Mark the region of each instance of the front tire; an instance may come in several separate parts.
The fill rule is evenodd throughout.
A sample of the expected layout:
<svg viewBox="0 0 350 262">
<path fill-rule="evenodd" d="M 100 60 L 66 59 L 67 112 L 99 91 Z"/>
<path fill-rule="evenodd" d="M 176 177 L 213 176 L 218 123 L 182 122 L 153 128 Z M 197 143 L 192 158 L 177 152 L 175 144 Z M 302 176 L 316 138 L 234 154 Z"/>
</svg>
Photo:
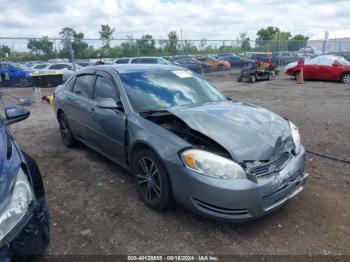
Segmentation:
<svg viewBox="0 0 350 262">
<path fill-rule="evenodd" d="M 26 79 L 28 78 L 22 77 L 20 78 L 19 79 L 19 83 L 20 87 L 24 88 L 22 87 L 28 87 L 29 85 L 29 81 Z"/>
<path fill-rule="evenodd" d="M 78 143 L 79 142 L 75 139 L 73 134 L 71 130 L 67 119 L 64 113 L 60 113 L 58 121 L 59 119 L 60 132 L 63 144 L 69 148 L 75 147 Z"/>
<path fill-rule="evenodd" d="M 169 208 L 173 205 L 173 201 L 169 177 L 165 168 L 163 164 L 156 154 L 152 151 L 148 149 L 143 149 L 135 153 L 133 164 L 133 167 L 136 184 L 139 195 L 142 201 L 148 206 L 154 209 L 159 210 L 164 210 Z"/>
<path fill-rule="evenodd" d="M 345 73 L 342 78 L 342 82 L 345 84 L 350 85 L 350 73 Z"/>
<path fill-rule="evenodd" d="M 253 83 L 257 82 L 255 81 L 257 80 L 255 75 L 253 73 L 250 78 L 250 82 Z"/>
<path fill-rule="evenodd" d="M 225 70 L 225 66 L 222 64 L 220 64 L 218 68 L 219 71 L 224 71 Z"/>
</svg>

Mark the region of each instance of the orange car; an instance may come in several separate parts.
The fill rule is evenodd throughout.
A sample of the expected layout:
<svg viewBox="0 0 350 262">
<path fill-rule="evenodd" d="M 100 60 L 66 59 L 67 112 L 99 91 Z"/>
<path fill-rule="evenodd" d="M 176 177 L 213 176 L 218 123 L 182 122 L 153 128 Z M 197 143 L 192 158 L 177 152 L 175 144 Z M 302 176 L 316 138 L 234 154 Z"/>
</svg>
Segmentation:
<svg viewBox="0 0 350 262">
<path fill-rule="evenodd" d="M 226 61 L 220 60 L 210 57 L 199 57 L 196 59 L 202 63 L 211 65 L 212 70 L 216 70 L 223 71 L 228 69 L 231 67 L 230 63 Z"/>
</svg>

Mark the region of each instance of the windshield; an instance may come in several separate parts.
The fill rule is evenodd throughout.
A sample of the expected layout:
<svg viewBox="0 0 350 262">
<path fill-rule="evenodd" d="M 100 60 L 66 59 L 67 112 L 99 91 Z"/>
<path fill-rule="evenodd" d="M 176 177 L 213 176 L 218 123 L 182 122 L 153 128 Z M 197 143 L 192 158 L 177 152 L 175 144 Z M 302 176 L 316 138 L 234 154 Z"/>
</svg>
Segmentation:
<svg viewBox="0 0 350 262">
<path fill-rule="evenodd" d="M 137 72 L 121 74 L 120 77 L 125 87 L 126 92 L 133 107 L 136 112 L 143 112 L 159 110 L 163 110 L 171 107 L 180 105 L 201 104 L 208 102 L 213 102 L 227 100 L 227 99 L 221 92 L 204 80 L 195 75 L 190 71 L 157 71 Z"/>
<path fill-rule="evenodd" d="M 341 65 L 345 65 L 350 66 L 350 61 L 349 61 L 342 57 L 338 58 L 337 60 Z"/>
<path fill-rule="evenodd" d="M 36 69 L 42 69 L 47 67 L 47 65 L 45 64 L 39 64 L 41 65 L 37 65 L 33 68 Z"/>
<path fill-rule="evenodd" d="M 28 67 L 24 66 L 26 65 L 15 63 L 11 64 L 15 67 L 16 67 L 23 70 L 28 70 Z"/>
</svg>

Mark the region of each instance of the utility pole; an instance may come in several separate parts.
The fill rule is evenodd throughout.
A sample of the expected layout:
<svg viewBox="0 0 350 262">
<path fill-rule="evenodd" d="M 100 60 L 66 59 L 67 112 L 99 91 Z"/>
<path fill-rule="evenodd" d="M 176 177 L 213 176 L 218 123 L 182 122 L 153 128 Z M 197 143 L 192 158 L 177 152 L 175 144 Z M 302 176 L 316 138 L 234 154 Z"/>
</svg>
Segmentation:
<svg viewBox="0 0 350 262">
<path fill-rule="evenodd" d="M 75 61 L 74 52 L 72 45 L 72 42 L 74 38 L 73 37 L 72 32 L 68 31 L 66 31 L 65 34 L 66 43 L 68 43 L 68 45 L 71 56 L 73 66 L 73 70 L 76 71 L 76 65 Z"/>
<path fill-rule="evenodd" d="M 324 42 L 323 40 L 322 54 L 324 55 L 326 53 L 327 43 L 329 35 L 328 31 L 325 31 Z"/>
<path fill-rule="evenodd" d="M 180 30 L 180 35 L 181 41 L 182 49 L 183 55 L 185 51 L 184 48 L 183 40 L 182 33 L 182 27 Z"/>
</svg>

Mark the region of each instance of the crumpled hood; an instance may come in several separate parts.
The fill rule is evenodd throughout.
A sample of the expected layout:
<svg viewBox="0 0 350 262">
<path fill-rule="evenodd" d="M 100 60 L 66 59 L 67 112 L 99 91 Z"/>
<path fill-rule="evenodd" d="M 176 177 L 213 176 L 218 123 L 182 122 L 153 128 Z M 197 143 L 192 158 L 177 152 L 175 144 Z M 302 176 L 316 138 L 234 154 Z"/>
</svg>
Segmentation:
<svg viewBox="0 0 350 262">
<path fill-rule="evenodd" d="M 275 156 L 287 151 L 291 151 L 294 147 L 294 143 L 292 137 L 288 121 L 285 119 L 270 111 L 247 103 L 227 101 L 221 101 L 223 102 L 209 103 L 199 106 L 189 106 L 174 107 L 167 110 L 182 120 L 191 128 L 213 139 L 227 150 L 235 161 L 239 162 L 257 160 L 268 160 Z"/>
</svg>

